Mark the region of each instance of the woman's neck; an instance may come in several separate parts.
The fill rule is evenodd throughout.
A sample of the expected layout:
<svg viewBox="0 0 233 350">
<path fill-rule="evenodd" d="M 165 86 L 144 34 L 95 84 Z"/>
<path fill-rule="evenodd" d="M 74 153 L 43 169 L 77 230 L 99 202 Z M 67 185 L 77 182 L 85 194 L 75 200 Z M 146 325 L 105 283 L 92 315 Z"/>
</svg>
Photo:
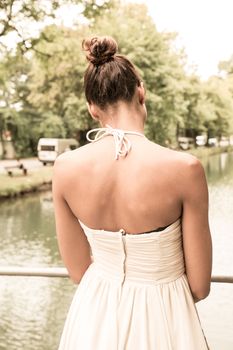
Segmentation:
<svg viewBox="0 0 233 350">
<path fill-rule="evenodd" d="M 117 110 L 108 110 L 107 112 L 100 120 L 101 127 L 105 127 L 109 126 L 115 129 L 127 130 L 132 131 L 136 131 L 142 133 L 144 132 L 144 121 L 145 117 L 139 112 L 135 110 L 127 108 L 117 108 Z"/>
</svg>

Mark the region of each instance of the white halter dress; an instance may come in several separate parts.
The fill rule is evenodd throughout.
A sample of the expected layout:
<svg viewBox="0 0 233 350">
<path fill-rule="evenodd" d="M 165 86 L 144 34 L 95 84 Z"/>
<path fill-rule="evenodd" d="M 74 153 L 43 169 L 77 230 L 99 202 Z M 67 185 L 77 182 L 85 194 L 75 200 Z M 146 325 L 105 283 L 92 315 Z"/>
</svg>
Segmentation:
<svg viewBox="0 0 233 350">
<path fill-rule="evenodd" d="M 116 231 L 99 230 L 90 228 L 80 222 L 84 232 L 90 244 L 93 257 L 93 262 L 86 271 L 78 287 L 70 307 L 61 339 L 59 350 L 204 350 L 208 349 L 185 273 L 182 243 L 182 235 L 180 219 L 162 230 L 139 234 L 129 234 L 123 229 Z M 130 132 L 108 128 L 90 131 L 88 138 L 92 132 L 97 131 L 97 136 L 93 141 L 108 135 L 113 135 L 116 146 L 116 160 L 121 156 L 126 156 L 130 149 L 131 143 L 125 134 Z"/>
</svg>

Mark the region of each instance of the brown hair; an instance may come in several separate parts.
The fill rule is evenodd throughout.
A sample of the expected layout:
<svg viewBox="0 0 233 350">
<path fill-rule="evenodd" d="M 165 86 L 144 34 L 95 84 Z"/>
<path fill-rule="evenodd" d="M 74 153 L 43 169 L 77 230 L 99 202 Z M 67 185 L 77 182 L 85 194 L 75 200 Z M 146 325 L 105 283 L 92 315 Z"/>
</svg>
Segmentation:
<svg viewBox="0 0 233 350">
<path fill-rule="evenodd" d="M 86 57 L 89 63 L 84 76 L 84 88 L 87 101 L 95 104 L 104 109 L 107 105 L 115 103 L 120 100 L 131 101 L 135 92 L 136 87 L 140 85 L 140 78 L 133 64 L 125 57 L 116 53 L 118 48 L 115 40 L 111 37 L 104 36 L 102 37 L 93 37 L 89 39 L 83 40 L 82 46 L 86 53 Z"/>
</svg>

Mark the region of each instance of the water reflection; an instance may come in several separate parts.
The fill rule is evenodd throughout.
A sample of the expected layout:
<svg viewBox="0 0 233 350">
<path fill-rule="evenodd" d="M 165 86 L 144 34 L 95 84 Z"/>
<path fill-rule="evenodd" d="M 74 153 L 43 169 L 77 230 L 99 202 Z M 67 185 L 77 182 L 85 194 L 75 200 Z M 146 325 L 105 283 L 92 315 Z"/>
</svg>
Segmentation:
<svg viewBox="0 0 233 350">
<path fill-rule="evenodd" d="M 216 184 L 220 182 L 225 184 L 227 183 L 232 185 L 233 183 L 233 153 L 223 153 L 219 155 L 214 155 L 210 157 L 206 157 L 202 159 L 202 162 L 204 166 L 208 180 L 209 185 L 213 184 L 217 185 Z"/>
<path fill-rule="evenodd" d="M 214 254 L 213 265 L 214 273 L 219 274 L 226 274 L 233 275 L 233 228 L 233 217 L 232 213 L 233 203 L 233 153 L 225 153 L 213 156 L 203 160 L 203 164 L 206 170 L 210 196 L 210 224 L 213 238 L 214 248 Z"/>
<path fill-rule="evenodd" d="M 0 332 L 0 349 L 9 350 L 15 350 L 24 349 L 28 350 L 43 349 L 52 350 L 57 348 L 65 315 L 68 309 L 74 289 L 74 287 L 68 280 L 60 279 L 34 278 L 8 277 L 1 280 L 0 297 L 1 309 Z"/>
<path fill-rule="evenodd" d="M 13 277 L 0 277 L 0 303 L 1 307 L 0 330 L 0 349 L 5 350 L 36 349 L 45 350 L 56 349 L 64 319 L 75 287 L 70 281 L 65 279 Z M 16 199 L 0 203 L 0 232 L 1 236 L 0 247 L 0 266 L 58 266 L 62 264 L 58 251 L 55 233 L 55 227 L 53 213 L 53 206 L 51 192 L 42 194 L 29 196 L 22 199 Z"/>
<path fill-rule="evenodd" d="M 0 203 L 0 224 L 1 240 L 0 247 L 1 253 L 0 262 L 5 265 L 32 266 L 45 266 L 62 264 L 58 252 L 55 234 L 55 228 L 53 212 L 53 206 L 51 197 L 51 193 L 44 194 L 29 196 L 22 199 L 17 199 L 6 201 Z"/>
<path fill-rule="evenodd" d="M 233 203 L 233 153 L 224 153 L 222 154 L 209 157 L 202 160 L 206 173 L 208 182 L 210 197 L 210 221 L 213 243 L 213 274 L 233 275 L 233 217 L 232 213 Z M 210 346 L 211 350 L 233 350 L 233 299 L 232 299 L 233 285 L 212 284 L 211 289 L 211 294 L 205 301 L 198 303 L 198 307 L 202 321 L 203 327 L 210 342 Z"/>
</svg>

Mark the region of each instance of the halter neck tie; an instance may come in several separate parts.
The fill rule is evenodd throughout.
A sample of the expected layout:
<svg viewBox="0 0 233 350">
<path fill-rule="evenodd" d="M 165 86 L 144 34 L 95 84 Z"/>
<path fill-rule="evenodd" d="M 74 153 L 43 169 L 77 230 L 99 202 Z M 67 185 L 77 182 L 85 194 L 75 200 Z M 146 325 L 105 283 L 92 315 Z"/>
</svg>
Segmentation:
<svg viewBox="0 0 233 350">
<path fill-rule="evenodd" d="M 132 146 L 131 142 L 126 135 L 127 134 L 135 135 L 145 137 L 143 134 L 135 131 L 131 131 L 119 129 L 112 128 L 112 127 L 107 125 L 107 127 L 99 128 L 92 129 L 87 132 L 86 137 L 89 142 L 95 142 L 105 137 L 110 135 L 113 136 L 115 144 L 115 159 L 118 160 L 120 156 L 121 157 L 126 157 L 129 152 L 130 151 Z M 96 133 L 93 139 L 89 136 L 94 133 Z"/>
</svg>

